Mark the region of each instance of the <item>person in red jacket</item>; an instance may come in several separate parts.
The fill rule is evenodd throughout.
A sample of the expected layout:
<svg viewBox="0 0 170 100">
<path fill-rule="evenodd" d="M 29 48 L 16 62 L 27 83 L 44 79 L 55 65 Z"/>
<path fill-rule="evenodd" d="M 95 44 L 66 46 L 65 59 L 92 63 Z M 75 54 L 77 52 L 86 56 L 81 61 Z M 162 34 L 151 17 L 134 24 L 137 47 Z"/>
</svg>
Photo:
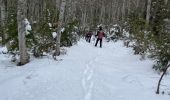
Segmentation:
<svg viewBox="0 0 170 100">
<path fill-rule="evenodd" d="M 97 35 L 97 38 L 95 46 L 97 46 L 97 45 L 100 40 L 100 48 L 102 48 L 102 40 L 104 36 L 105 38 L 105 34 L 102 30 L 102 27 L 99 27 L 99 32 L 98 30 L 96 37 Z"/>
</svg>

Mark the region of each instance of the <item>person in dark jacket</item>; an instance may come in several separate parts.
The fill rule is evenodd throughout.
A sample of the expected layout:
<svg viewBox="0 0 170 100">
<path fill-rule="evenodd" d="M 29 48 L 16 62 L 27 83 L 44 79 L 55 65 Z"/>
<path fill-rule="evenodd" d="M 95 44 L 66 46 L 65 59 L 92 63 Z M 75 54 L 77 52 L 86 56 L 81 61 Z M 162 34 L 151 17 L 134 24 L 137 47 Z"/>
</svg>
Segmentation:
<svg viewBox="0 0 170 100">
<path fill-rule="evenodd" d="M 86 41 L 90 43 L 92 35 L 93 34 L 92 31 L 88 31 L 90 32 L 87 32 L 85 37 Z"/>
<path fill-rule="evenodd" d="M 102 31 L 102 27 L 99 27 L 99 32 L 98 30 L 96 37 L 97 35 L 97 39 L 95 45 L 96 47 L 98 43 L 100 40 L 100 48 L 102 48 L 102 41 L 104 36 L 105 38 L 105 33 Z"/>
</svg>

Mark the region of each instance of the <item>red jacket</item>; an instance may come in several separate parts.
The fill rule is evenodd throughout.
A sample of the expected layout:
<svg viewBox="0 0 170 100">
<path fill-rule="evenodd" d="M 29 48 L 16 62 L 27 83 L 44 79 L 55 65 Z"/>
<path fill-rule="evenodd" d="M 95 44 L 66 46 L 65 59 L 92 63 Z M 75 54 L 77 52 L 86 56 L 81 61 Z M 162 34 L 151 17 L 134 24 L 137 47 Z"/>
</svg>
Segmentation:
<svg viewBox="0 0 170 100">
<path fill-rule="evenodd" d="M 103 31 L 98 31 L 97 34 L 98 38 L 101 39 L 104 37 L 105 37 L 105 35 Z"/>
</svg>

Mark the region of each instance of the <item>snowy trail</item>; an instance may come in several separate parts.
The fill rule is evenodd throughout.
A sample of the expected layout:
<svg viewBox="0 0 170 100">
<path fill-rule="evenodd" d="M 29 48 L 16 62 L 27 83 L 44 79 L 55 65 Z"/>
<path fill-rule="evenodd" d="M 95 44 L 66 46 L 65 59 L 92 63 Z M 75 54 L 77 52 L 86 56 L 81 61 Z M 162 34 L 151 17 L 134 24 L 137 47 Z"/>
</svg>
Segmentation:
<svg viewBox="0 0 170 100">
<path fill-rule="evenodd" d="M 103 42 L 103 48 L 95 47 L 92 45 L 95 43 L 87 43 L 82 40 L 77 45 L 72 47 L 68 49 L 68 54 L 59 58 L 64 60 L 60 61 L 55 61 L 50 58 L 37 59 L 33 59 L 30 63 L 22 67 L 17 67 L 10 63 L 8 57 L 1 54 L 0 55 L 0 100 L 153 100 L 169 100 L 170 96 L 167 95 L 161 96 L 154 94 L 156 87 L 156 83 L 159 77 L 151 68 L 153 63 L 149 60 L 140 61 L 138 56 L 133 55 L 133 53 L 131 49 L 124 48 L 121 41 L 116 43 L 112 42 L 106 43 L 108 42 Z M 165 89 L 169 87 L 170 81 L 169 75 L 163 83 Z M 13 67 L 6 67 L 8 66 L 15 66 Z"/>
<path fill-rule="evenodd" d="M 84 99 L 85 100 L 91 100 L 91 98 L 94 82 L 93 81 L 93 77 L 94 71 L 93 66 L 94 62 L 98 59 L 97 58 L 99 58 L 99 56 L 96 56 L 95 58 L 90 60 L 86 65 L 86 67 L 84 71 L 84 75 L 82 80 L 82 84 L 85 92 L 86 93 Z"/>
</svg>

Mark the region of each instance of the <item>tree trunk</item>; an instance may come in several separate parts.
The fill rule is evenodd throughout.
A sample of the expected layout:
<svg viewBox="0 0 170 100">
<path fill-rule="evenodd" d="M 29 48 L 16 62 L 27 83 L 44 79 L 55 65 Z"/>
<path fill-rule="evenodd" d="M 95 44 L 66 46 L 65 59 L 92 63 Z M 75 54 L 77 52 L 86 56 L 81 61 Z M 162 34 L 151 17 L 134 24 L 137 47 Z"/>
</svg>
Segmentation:
<svg viewBox="0 0 170 100">
<path fill-rule="evenodd" d="M 105 7 L 104 2 L 104 0 L 102 0 L 100 4 L 101 8 L 100 9 L 100 21 L 99 19 L 100 24 L 104 24 L 104 15 L 105 11 L 103 10 L 105 10 L 104 5 Z"/>
<path fill-rule="evenodd" d="M 26 5 L 26 1 L 28 0 L 18 0 L 18 4 L 17 15 L 18 31 L 19 46 L 20 56 L 20 61 L 19 65 L 23 65 L 29 62 L 29 56 L 27 52 L 26 43 L 26 37 L 25 39 L 26 30 L 25 26 L 26 26 L 24 21 L 26 17 L 25 15 L 26 13 L 26 7 L 25 9 Z"/>
<path fill-rule="evenodd" d="M 56 0 L 56 6 L 57 14 L 60 8 L 60 1 L 62 0 Z"/>
<path fill-rule="evenodd" d="M 148 0 L 147 5 L 147 9 L 146 14 L 147 12 L 146 17 L 146 21 L 148 25 L 150 20 L 150 16 L 151 4 L 151 0 Z"/>
<path fill-rule="evenodd" d="M 60 42 L 61 34 L 61 30 L 63 23 L 64 19 L 64 15 L 66 3 L 66 0 L 62 0 L 61 3 L 59 14 L 58 26 L 57 30 L 58 28 L 57 35 L 56 48 L 55 53 L 53 55 L 54 59 L 57 59 L 55 57 L 60 55 Z"/>
<path fill-rule="evenodd" d="M 122 21 L 125 21 L 125 0 L 123 0 L 122 13 Z"/>
<path fill-rule="evenodd" d="M 168 3 L 168 0 L 165 0 L 165 5 L 169 4 Z"/>
<path fill-rule="evenodd" d="M 0 3 L 0 8 L 1 12 L 0 10 L 1 14 L 1 26 L 3 29 L 2 33 L 4 33 L 1 35 L 2 39 L 2 45 L 4 45 L 5 41 L 6 35 L 4 30 L 5 26 L 6 12 L 5 7 L 6 9 L 5 4 L 5 0 L 1 0 Z"/>
<path fill-rule="evenodd" d="M 5 4 L 5 0 L 1 0 L 0 4 L 1 14 L 1 24 L 4 28 L 5 24 L 5 17 L 6 19 L 5 15 L 6 17 L 6 12 L 5 7 L 6 9 Z"/>
<path fill-rule="evenodd" d="M 169 64 L 164 71 L 163 72 L 163 73 L 160 78 L 158 82 L 158 84 L 156 94 L 159 94 L 160 92 L 160 85 L 163 78 L 167 71 L 170 66 Z"/>
</svg>

